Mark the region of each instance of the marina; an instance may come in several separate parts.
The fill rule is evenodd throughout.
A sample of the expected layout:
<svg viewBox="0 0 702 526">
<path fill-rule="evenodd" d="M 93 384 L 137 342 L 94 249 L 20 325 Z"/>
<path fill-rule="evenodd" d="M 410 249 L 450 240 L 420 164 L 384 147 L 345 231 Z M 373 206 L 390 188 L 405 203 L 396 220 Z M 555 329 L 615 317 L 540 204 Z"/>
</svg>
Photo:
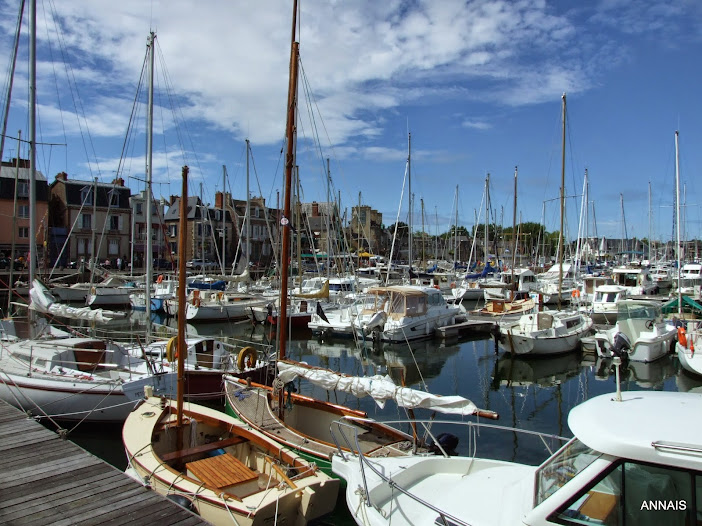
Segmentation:
<svg viewBox="0 0 702 526">
<path fill-rule="evenodd" d="M 586 400 L 602 394 L 614 393 L 616 389 L 616 370 L 612 360 L 578 350 L 554 356 L 529 358 L 513 357 L 496 344 L 492 336 L 447 342 L 433 339 L 404 344 L 358 345 L 351 339 L 319 340 L 310 333 L 295 333 L 288 347 L 288 357 L 296 361 L 355 376 L 388 375 L 397 383 L 441 395 L 458 395 L 473 401 L 477 406 L 500 414 L 496 424 L 566 437 L 572 436 L 567 421 L 570 410 Z M 651 363 L 631 362 L 619 369 L 622 391 L 702 392 L 702 380 L 684 372 L 675 354 L 669 354 Z M 72 427 L 69 438 L 122 471 L 128 466 L 121 441 L 121 429 L 118 425 L 98 427 L 85 424 Z M 383 409 L 369 397 L 362 398 L 323 389 L 303 380 L 294 381 L 294 393 L 365 412 L 377 421 L 393 421 L 406 418 L 408 414 L 389 401 Z M 242 346 L 271 346 L 276 328 L 265 325 L 253 325 L 249 322 L 205 324 L 187 328 L 201 336 L 209 336 Z M 541 449 L 533 440 L 518 433 L 509 433 L 496 440 L 482 440 L 476 454 L 534 465 L 541 460 Z M 143 313 L 133 312 L 129 319 L 113 321 L 101 330 L 116 335 L 139 330 L 144 324 Z M 334 514 L 318 521 L 322 524 L 353 524 L 341 493 Z M 455 451 L 460 455 L 471 455 L 469 438 L 461 436 Z M 415 410 L 415 418 L 428 418 L 432 412 L 425 410 Z M 175 319 L 157 318 L 167 327 L 175 328 Z M 224 412 L 224 405 L 212 402 L 210 406 Z M 437 423 L 431 432 L 439 434 L 444 428 Z"/>
<path fill-rule="evenodd" d="M 702 426 L 696 417 L 702 407 L 702 299 L 698 235 L 687 223 L 696 189 L 681 175 L 679 132 L 674 132 L 674 174 L 630 164 L 611 173 L 604 142 L 596 147 L 594 178 L 578 162 L 583 123 L 592 123 L 591 86 L 563 73 L 513 85 L 530 94 L 530 101 L 504 91 L 499 66 L 481 47 L 416 38 L 430 20 L 489 20 L 493 15 L 472 13 L 470 4 L 428 8 L 423 3 L 373 8 L 291 2 L 287 9 L 269 9 L 268 45 L 239 65 L 241 22 L 259 6 L 248 6 L 216 44 L 237 59 L 192 77 L 203 57 L 176 71 L 173 85 L 164 58 L 191 54 L 165 23 L 167 39 L 155 33 L 162 9 L 152 9 L 148 33 L 134 16 L 131 30 L 107 40 L 110 51 L 97 56 L 84 43 L 102 39 L 97 23 L 53 59 L 53 32 L 73 32 L 80 21 L 54 5 L 45 14 L 56 23 L 37 25 L 37 1 L 19 4 L 0 147 L 0 213 L 12 227 L 0 229 L 0 447 L 3 451 L 0 522 L 11 524 L 212 524 L 216 526 L 436 525 L 441 526 L 696 524 L 702 522 Z M 45 122 L 55 102 L 34 97 L 58 85 L 57 96 L 83 104 L 76 83 L 90 90 L 90 116 L 76 109 L 81 137 L 93 144 L 96 117 L 115 107 L 102 124 L 101 167 L 74 159 L 72 138 L 58 144 L 37 136 L 37 109 Z M 648 235 L 642 235 L 641 198 L 635 196 L 636 217 L 627 229 L 623 193 L 619 193 L 621 235 L 616 230 L 610 194 L 629 172 L 667 178 L 648 187 Z M 417 113 L 414 102 L 455 97 L 459 126 L 413 126 L 391 131 L 397 107 Z M 573 20 L 548 3 L 512 18 L 538 24 L 549 13 L 548 35 L 528 30 L 537 43 L 567 42 Z M 393 34 L 398 40 L 353 50 L 353 62 L 328 64 L 349 51 L 331 47 L 333 41 L 352 41 L 348 28 L 359 34 Z M 110 81 L 101 86 L 69 74 L 68 84 L 49 78 L 54 61 L 71 60 L 77 50 L 84 70 Z M 469 106 L 485 67 L 501 103 L 482 101 L 494 115 Z M 11 104 L 16 62 L 26 56 L 27 102 Z M 530 105 L 530 125 L 508 142 L 504 126 Z M 185 125 L 221 132 L 204 149 Z M 543 124 L 555 108 L 560 93 L 559 125 L 547 141 Z M 499 131 L 510 152 L 472 139 Z M 326 11 L 335 37 L 312 40 Z M 8 135 L 8 120 L 26 123 L 29 137 Z M 484 40 L 512 61 L 531 58 Z M 394 70 L 394 48 L 403 50 L 410 62 Z M 67 149 L 58 171 L 47 149 Z M 369 62 L 392 81 L 361 74 Z M 135 43 L 147 38 L 140 76 Z M 674 211 L 671 225 L 653 211 L 668 206 Z M 450 35 L 475 34 L 466 24 L 451 28 Z M 126 127 L 122 150 L 108 145 Z M 447 57 L 411 56 L 411 47 Z M 566 89 L 574 91 L 574 111 L 567 110 Z M 388 27 L 367 24 L 369 10 Z M 487 24 L 488 33 L 507 34 L 500 25 Z M 505 227 L 507 202 L 512 202 L 511 227 Z M 232 140 L 246 147 L 235 161 Z M 210 84 L 220 86 L 214 99 L 205 96 Z M 543 166 L 561 167 L 558 181 Z M 443 186 L 459 181 L 452 198 Z M 643 194 L 639 180 L 626 193 Z M 265 76 L 249 76 L 266 62 Z M 434 217 L 424 209 L 431 195 Z M 3 25 L 6 46 L 12 25 Z M 247 133 L 254 130 L 256 156 Z"/>
</svg>

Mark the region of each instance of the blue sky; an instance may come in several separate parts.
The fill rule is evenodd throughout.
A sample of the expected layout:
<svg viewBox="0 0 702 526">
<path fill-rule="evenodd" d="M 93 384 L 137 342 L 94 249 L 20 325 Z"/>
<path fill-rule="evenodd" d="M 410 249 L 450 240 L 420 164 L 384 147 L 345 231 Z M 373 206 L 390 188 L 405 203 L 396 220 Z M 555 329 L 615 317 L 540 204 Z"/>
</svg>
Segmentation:
<svg viewBox="0 0 702 526">
<path fill-rule="evenodd" d="M 333 191 L 349 209 L 360 201 L 382 212 L 385 225 L 408 220 L 408 189 L 400 206 L 406 162 L 408 130 L 412 135 L 412 184 L 414 229 L 421 229 L 420 202 L 424 203 L 426 231 L 446 231 L 454 220 L 457 185 L 458 223 L 471 229 L 481 205 L 486 174 L 490 172 L 492 204 L 501 223 L 512 226 L 514 169 L 518 166 L 518 211 L 523 221 L 541 222 L 544 210 L 547 230 L 557 230 L 561 158 L 561 94 L 567 93 L 566 194 L 580 195 L 586 168 L 590 179 L 590 235 L 613 237 L 649 236 L 649 181 L 652 189 L 651 219 L 654 239 L 671 239 L 675 180 L 674 131 L 680 131 L 680 172 L 686 236 L 700 238 L 702 142 L 701 64 L 702 48 L 702 3 L 694 0 L 512 1 L 345 1 L 301 0 L 300 41 L 302 68 L 298 157 L 304 201 L 326 201 L 325 158 L 329 158 Z M 212 203 L 214 192 L 222 189 L 222 166 L 227 166 L 227 191 L 245 199 L 244 139 L 250 138 L 253 154 L 251 189 L 275 207 L 277 191 L 282 192 L 282 142 L 284 134 L 292 2 L 273 0 L 251 2 L 171 0 L 161 1 L 64 0 L 51 3 L 38 0 L 38 142 L 55 144 L 39 148 L 38 166 L 50 179 L 65 170 L 71 178 L 111 181 L 118 170 L 135 193 L 143 188 L 145 91 L 141 89 L 135 117 L 130 120 L 150 30 L 157 33 L 155 132 L 153 162 L 155 197 L 179 194 L 181 165 L 191 167 L 190 192 Z M 27 134 L 27 42 L 26 17 L 7 135 Z M 0 1 L 0 65 L 7 72 L 19 1 Z M 576 235 L 581 198 L 570 198 L 567 205 L 569 238 Z M 7 141 L 3 160 L 17 155 L 16 141 Z"/>
</svg>

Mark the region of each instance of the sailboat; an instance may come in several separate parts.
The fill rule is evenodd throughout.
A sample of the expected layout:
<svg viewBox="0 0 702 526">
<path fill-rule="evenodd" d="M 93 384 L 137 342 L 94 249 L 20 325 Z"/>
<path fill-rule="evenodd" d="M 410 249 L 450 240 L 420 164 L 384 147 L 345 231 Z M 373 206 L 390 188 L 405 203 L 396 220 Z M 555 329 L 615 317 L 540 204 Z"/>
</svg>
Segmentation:
<svg viewBox="0 0 702 526">
<path fill-rule="evenodd" d="M 558 310 L 524 314 L 515 322 L 500 325 L 500 342 L 510 353 L 519 354 L 541 355 L 562 353 L 577 349 L 580 344 L 580 339 L 591 332 L 593 324 L 591 317 L 577 310 L 560 310 L 561 301 L 558 295 Z M 566 109 L 566 94 L 562 95 L 562 153 L 560 203 L 560 227 L 558 253 L 559 253 L 557 291 L 563 291 L 563 277 L 565 268 L 563 262 L 564 242 L 563 238 L 564 224 L 565 189 Z"/>
<path fill-rule="evenodd" d="M 332 511 L 336 503 L 339 483 L 299 456 L 233 417 L 210 408 L 184 402 L 184 385 L 185 313 L 185 228 L 181 228 L 179 248 L 179 306 L 177 346 L 178 380 L 177 400 L 170 400 L 156 396 L 148 386 L 145 390 L 145 397 L 124 423 L 123 440 L 129 463 L 129 472 L 144 484 L 165 495 L 176 495 L 189 501 L 203 519 L 215 525 L 224 524 L 256 525 L 273 524 L 304 524 Z M 183 196 L 187 195 L 187 167 L 183 167 Z M 186 209 L 183 205 L 180 211 L 181 226 L 186 224 Z"/>
</svg>

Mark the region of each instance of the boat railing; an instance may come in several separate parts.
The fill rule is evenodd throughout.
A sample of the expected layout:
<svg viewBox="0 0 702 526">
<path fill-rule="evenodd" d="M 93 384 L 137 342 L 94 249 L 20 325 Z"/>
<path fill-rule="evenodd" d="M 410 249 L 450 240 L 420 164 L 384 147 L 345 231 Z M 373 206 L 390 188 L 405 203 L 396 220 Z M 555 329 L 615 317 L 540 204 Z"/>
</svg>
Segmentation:
<svg viewBox="0 0 702 526">
<path fill-rule="evenodd" d="M 358 458 L 366 506 L 373 506 L 366 476 L 366 469 L 370 470 L 390 487 L 401 492 L 413 500 L 437 513 L 441 522 L 445 526 L 470 526 L 470 525 L 427 502 L 398 484 L 374 466 L 370 458 L 362 454 L 358 434 L 359 428 L 357 424 L 362 426 L 364 422 L 378 424 L 376 420 L 347 416 L 331 423 L 330 428 L 332 438 L 337 449 L 335 453 L 345 461 L 349 460 L 347 453 Z M 550 456 L 564 443 L 571 439 L 565 437 L 528 430 L 480 422 L 444 420 L 389 420 L 381 423 L 388 426 L 407 424 L 414 426 L 421 426 L 437 448 L 442 456 L 449 457 L 450 453 L 446 451 L 431 431 L 431 427 L 444 424 L 468 428 L 469 443 L 468 450 L 471 457 L 475 456 L 477 445 L 477 437 L 479 429 L 483 428 L 523 434 L 538 437 L 541 441 Z M 414 433 L 414 442 L 412 451 L 417 451 L 417 433 Z M 549 442 L 559 441 L 559 446 L 555 448 L 549 447 Z M 351 443 L 350 436 L 352 434 L 354 444 Z M 427 456 L 434 453 L 420 453 Z M 346 428 L 350 433 L 343 432 Z M 337 432 L 343 443 L 337 436 Z"/>
</svg>

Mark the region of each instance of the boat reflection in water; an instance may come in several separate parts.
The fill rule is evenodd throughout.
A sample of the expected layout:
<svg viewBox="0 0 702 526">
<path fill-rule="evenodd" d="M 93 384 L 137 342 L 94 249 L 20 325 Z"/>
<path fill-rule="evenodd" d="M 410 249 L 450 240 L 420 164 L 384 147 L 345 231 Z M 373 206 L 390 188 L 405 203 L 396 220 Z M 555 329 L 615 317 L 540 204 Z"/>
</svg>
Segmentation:
<svg viewBox="0 0 702 526">
<path fill-rule="evenodd" d="M 675 377 L 678 372 L 678 365 L 673 355 L 667 355 L 660 359 L 650 363 L 628 360 L 623 360 L 620 369 L 620 381 L 623 389 L 627 390 L 646 389 L 661 389 L 666 380 Z M 612 359 L 598 357 L 595 367 L 596 371 L 596 379 L 610 381 L 615 379 L 615 366 Z"/>
<path fill-rule="evenodd" d="M 571 377 L 578 375 L 583 367 L 582 353 L 572 352 L 553 356 L 527 359 L 505 353 L 497 359 L 493 376 L 492 390 L 499 390 L 501 386 L 514 386 L 537 385 L 543 387 L 549 387 L 561 384 Z"/>
</svg>

